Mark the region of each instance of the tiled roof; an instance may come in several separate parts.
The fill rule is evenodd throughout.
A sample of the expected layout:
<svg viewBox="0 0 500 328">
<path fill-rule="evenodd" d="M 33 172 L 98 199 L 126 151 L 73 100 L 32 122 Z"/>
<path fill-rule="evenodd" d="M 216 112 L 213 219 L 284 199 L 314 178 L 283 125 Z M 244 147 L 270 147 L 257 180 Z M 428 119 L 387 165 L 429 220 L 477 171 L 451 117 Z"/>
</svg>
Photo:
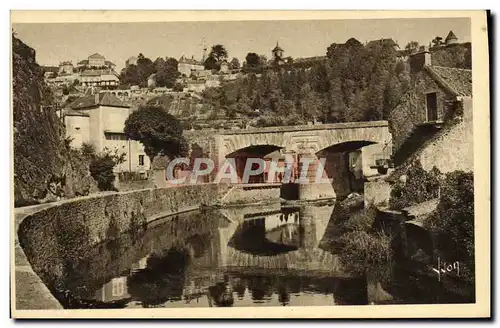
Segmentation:
<svg viewBox="0 0 500 328">
<path fill-rule="evenodd" d="M 451 40 L 458 40 L 457 36 L 452 32 L 454 31 L 450 31 L 445 40 L 445 42 L 447 42 Z"/>
<path fill-rule="evenodd" d="M 283 52 L 284 51 L 279 45 L 277 41 L 275 48 L 272 50 L 272 52 L 281 51 Z"/>
<path fill-rule="evenodd" d="M 82 60 L 78 62 L 77 65 L 87 65 L 88 64 L 88 60 Z"/>
<path fill-rule="evenodd" d="M 106 60 L 105 63 L 106 66 L 116 66 L 113 62 L 109 61 Z"/>
<path fill-rule="evenodd" d="M 89 56 L 88 58 L 106 58 L 98 53 L 96 53 L 94 54 Z"/>
<path fill-rule="evenodd" d="M 130 107 L 114 95 L 108 92 L 104 92 L 99 94 L 98 102 L 96 102 L 96 95 L 90 95 L 78 98 L 67 107 L 74 109 L 84 109 L 99 106 L 118 107 L 122 107 L 126 108 Z"/>
<path fill-rule="evenodd" d="M 81 111 L 70 108 L 67 108 L 63 110 L 63 115 L 66 116 L 76 116 L 89 117 L 88 113 L 85 113 Z"/>
<path fill-rule="evenodd" d="M 427 70 L 436 81 L 441 84 L 444 88 L 458 96 L 472 96 L 472 70 L 437 66 L 426 66 Z"/>
<path fill-rule="evenodd" d="M 42 66 L 44 72 L 53 72 L 57 73 L 59 71 L 59 67 L 57 66 Z"/>
</svg>

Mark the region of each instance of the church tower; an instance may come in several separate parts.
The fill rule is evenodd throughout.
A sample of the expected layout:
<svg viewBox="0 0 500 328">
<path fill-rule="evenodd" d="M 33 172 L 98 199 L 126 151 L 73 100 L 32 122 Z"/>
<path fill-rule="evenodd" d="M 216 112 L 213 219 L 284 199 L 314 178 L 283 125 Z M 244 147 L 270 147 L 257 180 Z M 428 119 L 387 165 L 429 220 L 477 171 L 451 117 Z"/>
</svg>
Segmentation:
<svg viewBox="0 0 500 328">
<path fill-rule="evenodd" d="M 273 59 L 276 64 L 284 64 L 283 57 L 284 50 L 280 47 L 278 42 L 277 42 L 275 47 L 272 51 Z"/>
</svg>

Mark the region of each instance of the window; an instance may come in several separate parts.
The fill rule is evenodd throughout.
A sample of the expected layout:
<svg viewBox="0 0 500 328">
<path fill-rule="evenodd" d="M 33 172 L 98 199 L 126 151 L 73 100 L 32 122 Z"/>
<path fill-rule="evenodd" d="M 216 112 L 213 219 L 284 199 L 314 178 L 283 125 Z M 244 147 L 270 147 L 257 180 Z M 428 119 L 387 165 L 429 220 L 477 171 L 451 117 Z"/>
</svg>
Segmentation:
<svg viewBox="0 0 500 328">
<path fill-rule="evenodd" d="M 125 134 L 119 133 L 107 133 L 105 134 L 106 140 L 127 140 Z"/>
<path fill-rule="evenodd" d="M 144 166 L 144 155 L 139 155 L 139 166 Z"/>
<path fill-rule="evenodd" d="M 426 95 L 427 113 L 427 121 L 431 122 L 436 121 L 438 120 L 437 105 L 437 96 L 435 92 L 433 93 L 429 93 Z"/>
</svg>

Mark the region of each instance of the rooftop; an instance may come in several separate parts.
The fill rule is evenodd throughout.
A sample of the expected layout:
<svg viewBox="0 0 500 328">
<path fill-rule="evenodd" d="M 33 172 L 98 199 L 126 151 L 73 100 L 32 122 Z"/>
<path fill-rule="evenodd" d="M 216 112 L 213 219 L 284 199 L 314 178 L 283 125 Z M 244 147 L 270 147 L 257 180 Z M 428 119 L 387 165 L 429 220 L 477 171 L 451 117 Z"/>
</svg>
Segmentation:
<svg viewBox="0 0 500 328">
<path fill-rule="evenodd" d="M 450 31 L 445 40 L 446 43 L 450 41 L 451 40 L 458 40 L 457 36 L 455 35 L 453 31 Z"/>
<path fill-rule="evenodd" d="M 204 64 L 202 62 L 198 61 L 193 58 L 186 58 L 185 56 L 181 56 L 180 60 L 179 58 L 179 63 L 189 64 L 194 65 L 199 65 L 203 66 Z"/>
<path fill-rule="evenodd" d="M 472 70 L 438 66 L 426 66 L 427 70 L 435 80 L 439 83 L 446 89 L 452 93 L 458 96 L 472 96 Z"/>
<path fill-rule="evenodd" d="M 99 93 L 99 97 L 96 97 L 96 95 L 90 95 L 78 98 L 67 107 L 74 110 L 91 108 L 99 106 L 116 107 L 121 107 L 126 108 L 130 107 L 114 95 L 108 92 L 102 92 L 104 93 Z"/>
</svg>

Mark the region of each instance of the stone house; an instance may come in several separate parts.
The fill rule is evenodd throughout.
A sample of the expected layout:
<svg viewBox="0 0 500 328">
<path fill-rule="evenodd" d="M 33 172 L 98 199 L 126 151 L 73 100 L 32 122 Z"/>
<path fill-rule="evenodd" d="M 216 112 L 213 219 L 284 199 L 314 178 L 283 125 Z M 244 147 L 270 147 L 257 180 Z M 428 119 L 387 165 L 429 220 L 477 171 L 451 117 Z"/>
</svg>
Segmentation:
<svg viewBox="0 0 500 328">
<path fill-rule="evenodd" d="M 117 88 L 119 84 L 119 80 L 118 75 L 114 70 L 101 69 L 96 70 L 94 69 L 92 70 L 86 70 L 80 73 L 80 81 L 83 87 L 97 86 L 106 89 L 113 89 Z"/>
<path fill-rule="evenodd" d="M 80 71 L 81 70 L 92 68 L 107 68 L 111 70 L 115 69 L 116 65 L 110 61 L 106 60 L 105 61 L 105 57 L 97 53 L 94 54 L 89 56 L 87 59 L 79 61 L 77 64 L 77 69 L 78 67 Z"/>
<path fill-rule="evenodd" d="M 445 67 L 432 65 L 431 55 L 427 49 L 423 48 L 418 52 L 409 56 L 410 78 L 410 88 L 403 97 L 399 105 L 393 110 L 389 119 L 393 138 L 394 161 L 396 165 L 401 164 L 407 157 L 427 140 L 431 138 L 441 129 L 444 124 L 456 116 L 457 112 L 463 109 L 463 98 L 472 97 L 472 70 Z"/>
<path fill-rule="evenodd" d="M 389 121 L 393 140 L 393 158 L 396 168 L 387 177 L 365 183 L 365 202 L 385 203 L 389 200 L 392 184 L 398 181 L 405 181 L 408 170 L 418 164 L 428 173 L 435 167 L 442 173 L 458 170 L 469 172 L 473 171 L 474 166 L 473 123 L 472 70 L 438 66 L 432 65 L 430 53 L 424 48 L 409 57 L 410 75 L 410 88 L 402 98 L 399 105 L 392 111 Z"/>
<path fill-rule="evenodd" d="M 182 55 L 178 62 L 178 71 L 181 75 L 185 75 L 186 77 L 190 77 L 193 70 L 194 71 L 202 71 L 205 69 L 203 63 L 194 59 L 194 56 L 190 59 L 183 56 Z"/>
<path fill-rule="evenodd" d="M 77 98 L 64 109 L 63 114 L 63 121 L 65 125 L 67 136 L 73 138 L 72 147 L 79 148 L 84 143 L 89 143 L 93 144 L 98 152 L 102 151 L 106 148 L 111 150 L 118 149 L 126 154 L 126 161 L 114 168 L 116 172 L 124 172 L 128 171 L 137 172 L 144 172 L 149 169 L 149 159 L 145 154 L 143 146 L 137 141 L 127 139 L 123 131 L 125 125 L 125 121 L 128 117 L 131 111 L 130 107 L 114 95 L 109 92 L 101 92 Z"/>
<path fill-rule="evenodd" d="M 148 78 L 147 83 L 148 88 L 155 88 L 156 86 L 156 73 L 151 74 Z"/>
</svg>

